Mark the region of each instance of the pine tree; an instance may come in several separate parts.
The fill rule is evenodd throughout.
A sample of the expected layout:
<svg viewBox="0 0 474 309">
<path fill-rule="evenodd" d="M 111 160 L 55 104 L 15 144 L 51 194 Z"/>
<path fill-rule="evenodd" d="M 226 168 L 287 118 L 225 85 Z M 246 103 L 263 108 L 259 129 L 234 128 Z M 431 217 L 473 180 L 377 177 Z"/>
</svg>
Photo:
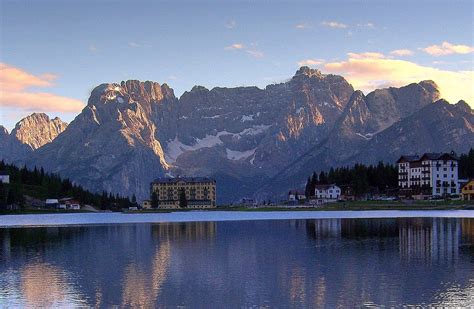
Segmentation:
<svg viewBox="0 0 474 309">
<path fill-rule="evenodd" d="M 314 190 L 312 190 L 312 186 L 311 179 L 312 178 L 308 177 L 307 182 L 305 188 L 305 194 L 308 199 L 309 197 L 314 195 Z"/>
<path fill-rule="evenodd" d="M 151 196 L 151 204 L 152 208 L 156 208 L 155 209 L 159 207 L 159 198 L 158 194 L 154 191 Z"/>
<path fill-rule="evenodd" d="M 184 189 L 180 189 L 179 194 L 179 207 L 184 208 L 188 207 L 187 206 L 187 201 L 185 191 Z"/>
</svg>

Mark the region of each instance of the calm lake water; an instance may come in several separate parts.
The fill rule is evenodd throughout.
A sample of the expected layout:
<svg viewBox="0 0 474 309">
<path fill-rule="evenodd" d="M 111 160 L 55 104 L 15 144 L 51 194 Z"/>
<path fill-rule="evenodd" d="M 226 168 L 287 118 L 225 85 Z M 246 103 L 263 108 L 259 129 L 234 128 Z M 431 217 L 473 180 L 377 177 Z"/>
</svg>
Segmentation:
<svg viewBox="0 0 474 309">
<path fill-rule="evenodd" d="M 0 307 L 11 306 L 130 306 L 227 308 L 232 307 L 340 307 L 421 305 L 450 306 L 474 306 L 474 219 L 446 218 L 406 218 L 402 219 L 322 219 L 300 220 L 123 224 L 115 225 L 26 228 L 0 228 Z"/>
</svg>

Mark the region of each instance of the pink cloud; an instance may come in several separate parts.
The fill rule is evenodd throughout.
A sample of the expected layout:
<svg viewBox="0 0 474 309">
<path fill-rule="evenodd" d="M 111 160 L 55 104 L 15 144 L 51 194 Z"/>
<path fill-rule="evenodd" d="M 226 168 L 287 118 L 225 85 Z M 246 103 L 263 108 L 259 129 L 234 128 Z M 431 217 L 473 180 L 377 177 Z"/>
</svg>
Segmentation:
<svg viewBox="0 0 474 309">
<path fill-rule="evenodd" d="M 432 45 L 422 49 L 422 50 L 431 55 L 436 56 L 442 56 L 454 54 L 463 54 L 474 53 L 474 48 L 473 46 L 461 45 L 456 45 L 445 41 L 440 45 Z"/>
<path fill-rule="evenodd" d="M 406 85 L 407 84 L 424 80 L 433 80 L 438 84 L 441 93 L 444 98 L 451 102 L 456 102 L 461 99 L 466 100 L 472 107 L 474 104 L 474 89 L 472 86 L 474 83 L 474 71 L 457 71 L 443 70 L 436 68 L 422 65 L 409 61 L 397 59 L 386 58 L 377 53 L 365 53 L 361 54 L 349 53 L 347 59 L 343 61 L 327 63 L 323 66 L 324 70 L 330 73 L 340 74 L 345 77 L 353 84 L 355 88 L 368 92 L 381 87 Z"/>
<path fill-rule="evenodd" d="M 56 75 L 49 73 L 38 75 L 34 75 L 23 70 L 4 63 L 0 63 L 0 106 L 13 108 L 21 110 L 33 111 L 56 112 L 79 112 L 84 107 L 84 103 L 75 99 L 64 97 L 49 93 L 32 91 L 28 88 L 39 87 L 50 87 L 54 85 L 53 82 L 57 77 Z"/>
<path fill-rule="evenodd" d="M 390 52 L 391 55 L 398 56 L 408 56 L 413 55 L 413 51 L 412 51 L 408 49 L 398 49 Z"/>
</svg>

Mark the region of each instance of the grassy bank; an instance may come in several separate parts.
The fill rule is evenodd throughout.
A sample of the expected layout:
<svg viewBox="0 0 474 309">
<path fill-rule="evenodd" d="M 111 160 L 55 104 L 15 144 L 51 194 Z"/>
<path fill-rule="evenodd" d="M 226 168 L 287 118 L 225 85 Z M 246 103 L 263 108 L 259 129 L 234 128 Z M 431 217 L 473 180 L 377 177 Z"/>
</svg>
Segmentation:
<svg viewBox="0 0 474 309">
<path fill-rule="evenodd" d="M 379 210 L 474 210 L 474 201 L 470 202 L 464 201 L 444 201 L 439 201 L 361 201 L 339 202 L 316 207 L 300 206 L 261 206 L 257 207 L 239 206 L 232 206 L 228 205 L 220 206 L 214 209 L 206 209 L 206 211 L 249 211 L 253 212 L 266 211 L 348 211 Z M 126 213 L 162 213 L 188 211 L 196 211 L 196 209 L 182 209 L 168 210 L 152 209 L 150 210 L 128 211 Z"/>
<path fill-rule="evenodd" d="M 13 210 L 4 210 L 0 211 L 0 215 L 11 215 L 32 214 L 51 214 L 70 213 L 88 213 L 93 211 L 83 210 L 74 210 L 54 209 L 35 209 L 31 208 L 33 209 Z"/>
</svg>

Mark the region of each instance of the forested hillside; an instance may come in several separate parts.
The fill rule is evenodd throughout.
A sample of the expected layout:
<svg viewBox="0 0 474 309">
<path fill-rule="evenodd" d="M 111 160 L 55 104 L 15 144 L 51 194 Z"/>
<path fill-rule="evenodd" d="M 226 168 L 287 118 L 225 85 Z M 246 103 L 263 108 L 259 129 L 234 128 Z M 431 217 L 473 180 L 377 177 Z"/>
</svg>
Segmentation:
<svg viewBox="0 0 474 309">
<path fill-rule="evenodd" d="M 44 172 L 43 168 L 30 170 L 25 167 L 21 168 L 15 166 L 11 164 L 6 164 L 4 161 L 0 161 L 0 171 L 4 171 L 10 175 L 10 184 L 4 184 L 0 183 L 0 211 L 7 209 L 7 206 L 14 205 L 14 208 L 24 208 L 28 206 L 26 197 L 30 197 L 43 201 L 48 198 L 58 198 L 71 197 L 77 200 L 84 205 L 90 205 L 103 210 L 117 210 L 136 205 L 136 200 L 134 196 L 131 201 L 125 197 L 104 192 L 100 193 L 92 193 L 81 186 L 74 184 L 68 179 L 63 179 L 56 174 Z"/>
</svg>

